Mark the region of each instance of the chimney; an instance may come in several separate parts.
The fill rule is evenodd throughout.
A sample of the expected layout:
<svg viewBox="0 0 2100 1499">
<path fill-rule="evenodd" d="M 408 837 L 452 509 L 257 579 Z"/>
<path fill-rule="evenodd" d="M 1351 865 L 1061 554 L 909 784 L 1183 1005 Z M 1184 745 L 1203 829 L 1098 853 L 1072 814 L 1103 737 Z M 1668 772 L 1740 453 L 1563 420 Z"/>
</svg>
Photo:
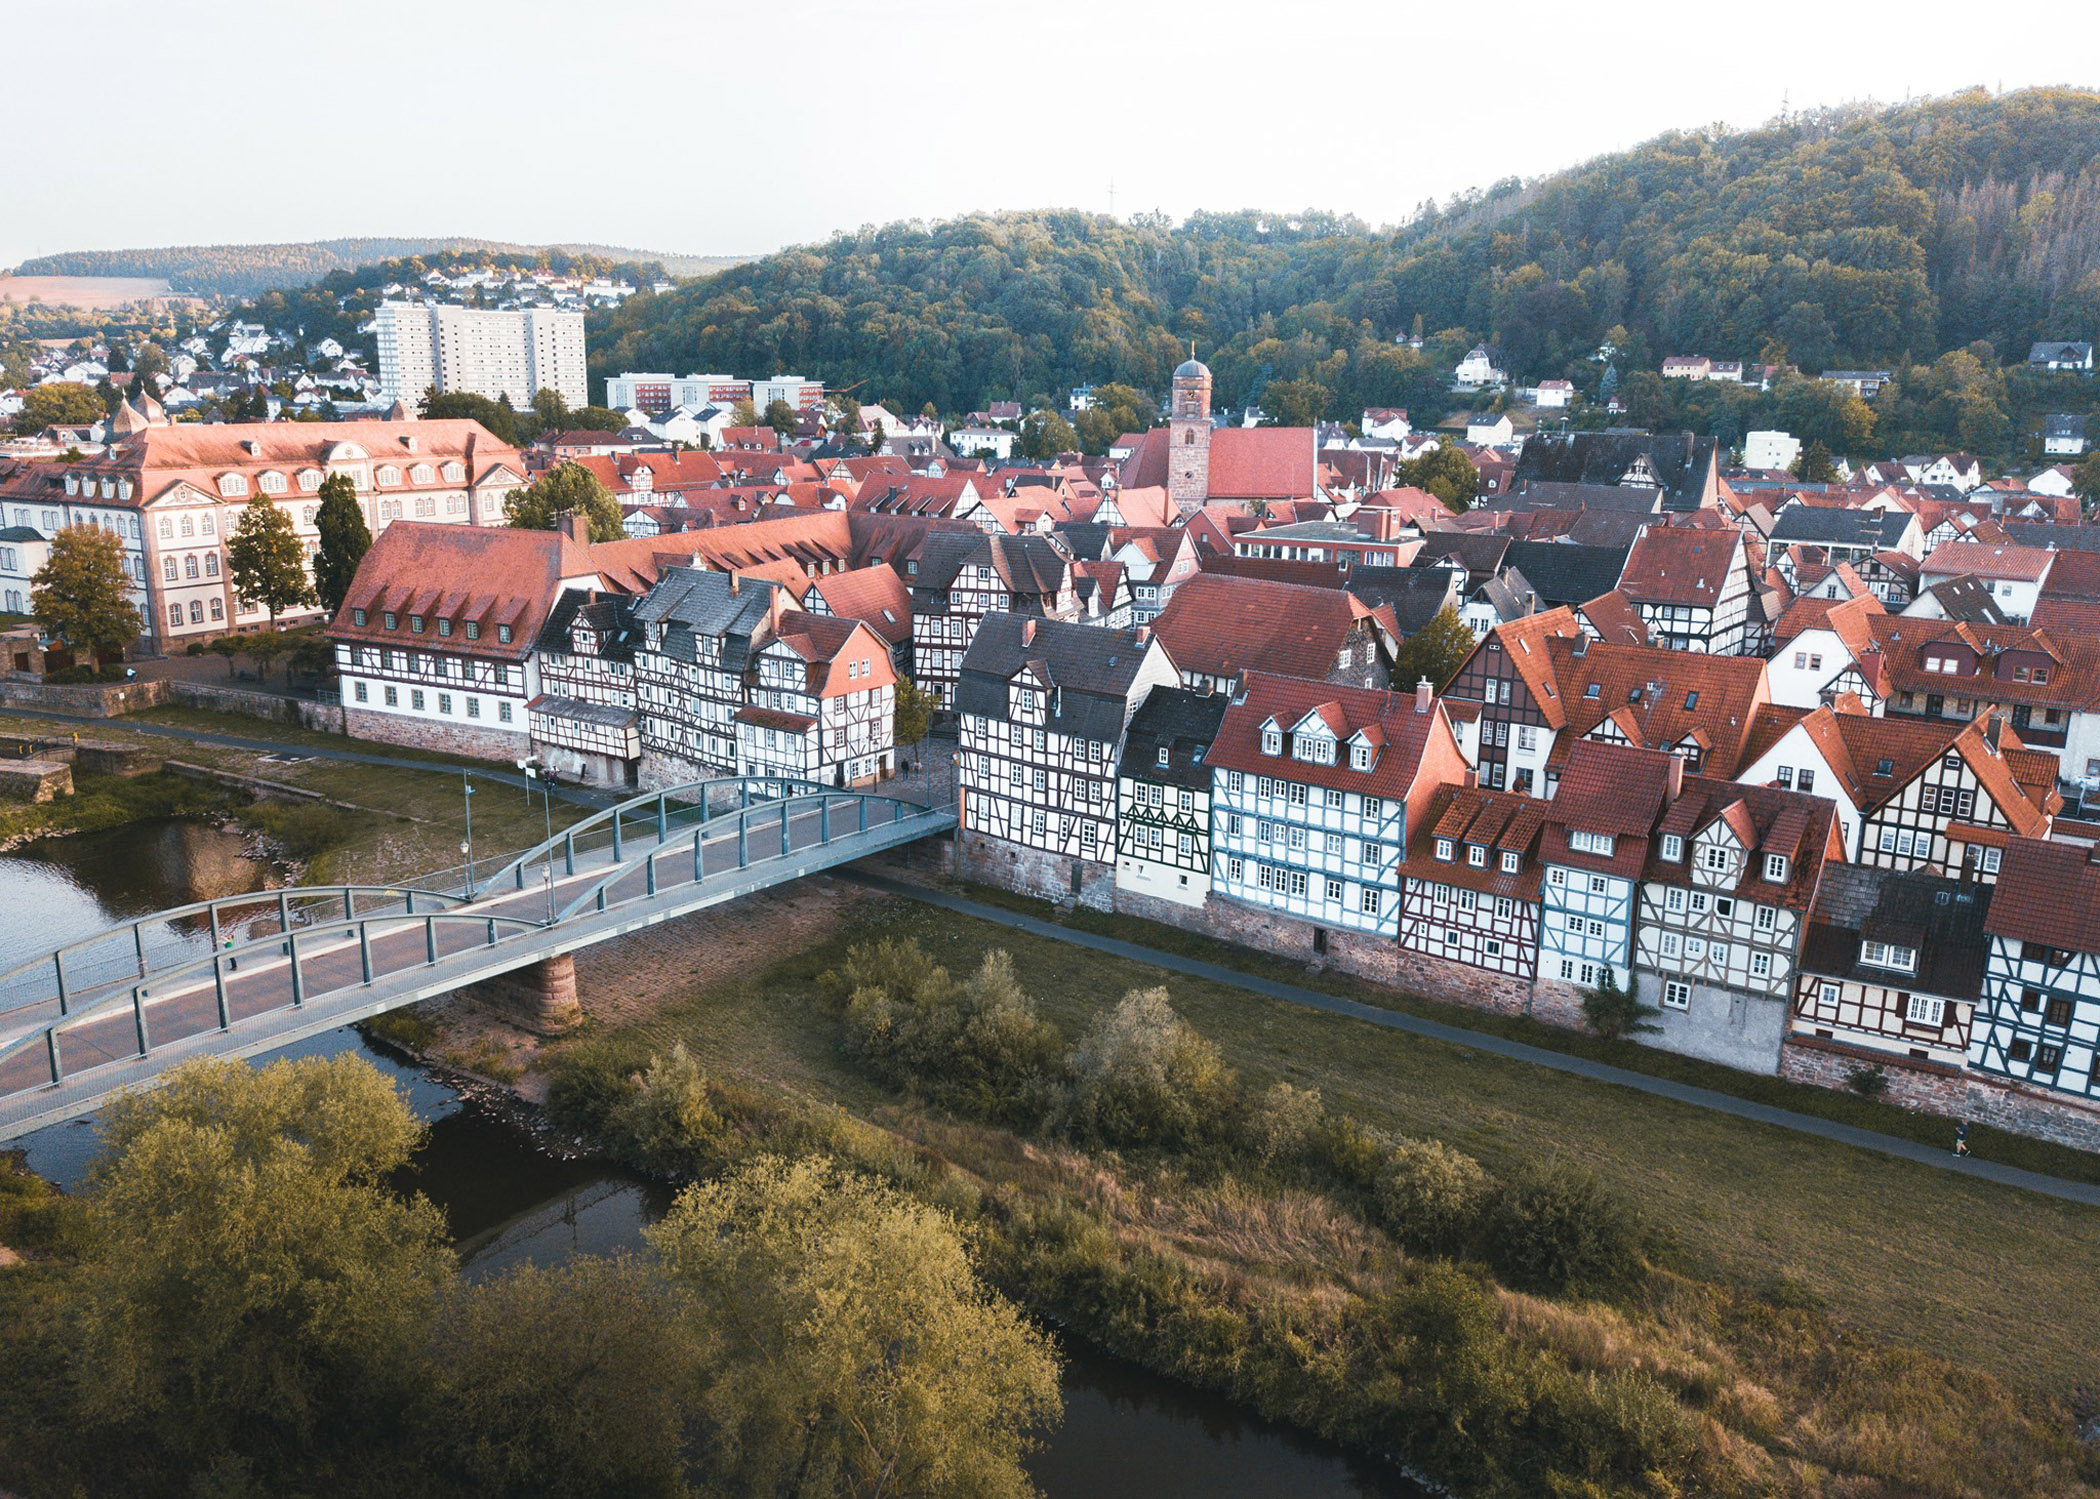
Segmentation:
<svg viewBox="0 0 2100 1499">
<path fill-rule="evenodd" d="M 590 521 L 586 514 L 579 512 L 571 512 L 561 517 L 559 524 L 559 530 L 573 541 L 580 545 L 590 545 Z"/>
<path fill-rule="evenodd" d="M 1996 756 L 2000 751 L 2001 721 L 1995 712 L 1986 715 L 1983 731 L 1983 736 L 1991 753 Z"/>
<path fill-rule="evenodd" d="M 1036 619 L 1032 616 L 1023 618 L 1022 643 L 1024 647 L 1032 645 L 1035 639 L 1037 624 Z"/>
<path fill-rule="evenodd" d="M 1683 755 L 1673 752 L 1668 755 L 1668 767 L 1666 789 L 1666 801 L 1673 802 L 1681 797 L 1683 788 L 1684 762 Z"/>
<path fill-rule="evenodd" d="M 1424 676 L 1419 679 L 1415 689 L 1414 711 L 1418 714 L 1427 714 L 1434 704 L 1434 690 L 1430 681 Z"/>
<path fill-rule="evenodd" d="M 1143 647 L 1148 645 L 1152 637 L 1153 632 L 1151 624 L 1147 623 L 1136 627 L 1136 639 L 1139 646 Z"/>
</svg>

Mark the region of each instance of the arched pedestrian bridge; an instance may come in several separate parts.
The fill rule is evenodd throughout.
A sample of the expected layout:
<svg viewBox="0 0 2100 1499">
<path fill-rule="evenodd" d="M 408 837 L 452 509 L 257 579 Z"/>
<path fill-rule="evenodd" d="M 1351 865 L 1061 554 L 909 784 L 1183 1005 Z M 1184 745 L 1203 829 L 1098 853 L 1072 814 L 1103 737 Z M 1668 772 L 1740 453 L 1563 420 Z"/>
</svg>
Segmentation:
<svg viewBox="0 0 2100 1499">
<path fill-rule="evenodd" d="M 150 1084 L 167 1069 L 198 1055 L 245 1057 L 470 985 L 529 970 L 592 944 L 951 829 L 955 807 L 780 778 L 720 778 L 641 795 L 592 816 L 501 865 L 468 888 L 309 886 L 238 896 L 157 912 L 67 945 L 0 974 L 0 1141 L 92 1111 L 118 1090 Z"/>
</svg>

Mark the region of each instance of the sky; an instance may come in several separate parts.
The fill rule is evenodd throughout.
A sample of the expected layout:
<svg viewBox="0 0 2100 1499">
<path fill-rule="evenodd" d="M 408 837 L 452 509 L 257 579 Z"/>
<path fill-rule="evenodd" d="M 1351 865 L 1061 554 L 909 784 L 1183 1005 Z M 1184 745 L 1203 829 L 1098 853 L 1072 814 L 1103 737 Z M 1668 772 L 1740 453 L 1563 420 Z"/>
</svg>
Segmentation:
<svg viewBox="0 0 2100 1499">
<path fill-rule="evenodd" d="M 368 0 L 364 3 L 121 0 L 93 9 L 0 2 L 0 51 L 9 55 L 16 168 L 0 191 L 0 267 L 57 250 L 386 236 L 470 236 L 530 243 L 590 242 L 685 254 L 752 254 L 867 224 L 1001 208 L 1074 207 L 1109 212 L 1316 208 L 1398 223 L 1419 203 L 1513 175 L 1534 177 L 1681 127 L 1760 124 L 1784 108 L 2049 83 L 2100 85 L 2100 12 L 2071 0 L 2000 0 L 1989 7 L 1785 0 L 1728 8 L 1632 1 L 1602 10 L 1518 0 L 1488 9 L 1332 0 L 1121 0 L 721 3 Z"/>
</svg>

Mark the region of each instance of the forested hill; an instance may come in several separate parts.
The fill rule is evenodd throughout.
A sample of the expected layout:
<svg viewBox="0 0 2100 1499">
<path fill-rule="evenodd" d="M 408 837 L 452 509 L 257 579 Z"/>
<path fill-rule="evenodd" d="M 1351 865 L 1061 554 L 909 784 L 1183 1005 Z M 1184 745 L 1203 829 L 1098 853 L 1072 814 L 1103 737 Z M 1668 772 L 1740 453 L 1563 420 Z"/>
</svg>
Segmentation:
<svg viewBox="0 0 2100 1499">
<path fill-rule="evenodd" d="M 596 245 L 527 246 L 469 238 L 351 238 L 301 243 L 193 246 L 61 253 L 26 261 L 15 270 L 22 275 L 153 277 L 166 279 L 176 293 L 216 297 L 250 297 L 272 289 L 287 289 L 309 284 L 336 270 L 350 270 L 389 261 L 451 253 L 531 254 L 548 249 L 607 261 L 656 263 L 673 276 L 698 275 L 736 263 L 737 257 L 678 256 Z"/>
<path fill-rule="evenodd" d="M 2100 329 L 2100 93 L 2057 88 L 1995 97 L 1981 91 L 1894 108 L 1818 111 L 1742 133 L 1679 132 L 1529 185 L 1509 181 L 1384 232 L 1322 215 L 1200 214 L 1181 225 L 1056 212 L 1001 214 L 866 230 L 761 258 L 621 310 L 593 335 L 593 368 L 796 370 L 873 397 L 960 412 L 994 395 L 1025 399 L 1084 381 L 1122 380 L 1158 393 L 1194 338 L 1228 402 L 1245 400 L 1271 381 L 1313 379 L 1341 414 L 1368 404 L 1440 406 L 1440 373 L 1393 340 L 1415 327 L 1428 332 L 1436 360 L 1464 339 L 1492 338 L 1519 379 L 1565 376 L 1593 389 L 1599 367 L 1586 358 L 1608 336 L 1622 347 L 1622 369 L 1653 368 L 1665 352 L 1791 360 L 1804 368 L 1898 364 L 1983 340 L 2009 360 L 2039 337 L 2092 338 Z"/>
</svg>

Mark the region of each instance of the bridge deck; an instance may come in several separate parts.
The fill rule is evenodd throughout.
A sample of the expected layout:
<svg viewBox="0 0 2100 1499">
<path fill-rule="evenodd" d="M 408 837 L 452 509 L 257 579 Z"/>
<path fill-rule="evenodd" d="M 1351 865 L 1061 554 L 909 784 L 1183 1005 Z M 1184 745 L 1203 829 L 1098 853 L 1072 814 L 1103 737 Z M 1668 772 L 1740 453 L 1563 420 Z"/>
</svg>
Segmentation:
<svg viewBox="0 0 2100 1499">
<path fill-rule="evenodd" d="M 64 1016 L 55 989 L 0 1012 L 0 1141 L 92 1111 L 118 1090 L 152 1084 L 166 1070 L 198 1055 L 249 1056 L 518 968 L 947 830 L 956 823 L 953 806 L 920 807 L 835 792 L 760 803 L 691 825 L 673 827 L 660 817 L 611 846 L 549 848 L 541 859 L 522 859 L 472 901 L 440 911 L 392 909 L 322 918 L 188 962 L 71 999 Z M 861 808 L 877 808 L 862 824 Z"/>
</svg>

